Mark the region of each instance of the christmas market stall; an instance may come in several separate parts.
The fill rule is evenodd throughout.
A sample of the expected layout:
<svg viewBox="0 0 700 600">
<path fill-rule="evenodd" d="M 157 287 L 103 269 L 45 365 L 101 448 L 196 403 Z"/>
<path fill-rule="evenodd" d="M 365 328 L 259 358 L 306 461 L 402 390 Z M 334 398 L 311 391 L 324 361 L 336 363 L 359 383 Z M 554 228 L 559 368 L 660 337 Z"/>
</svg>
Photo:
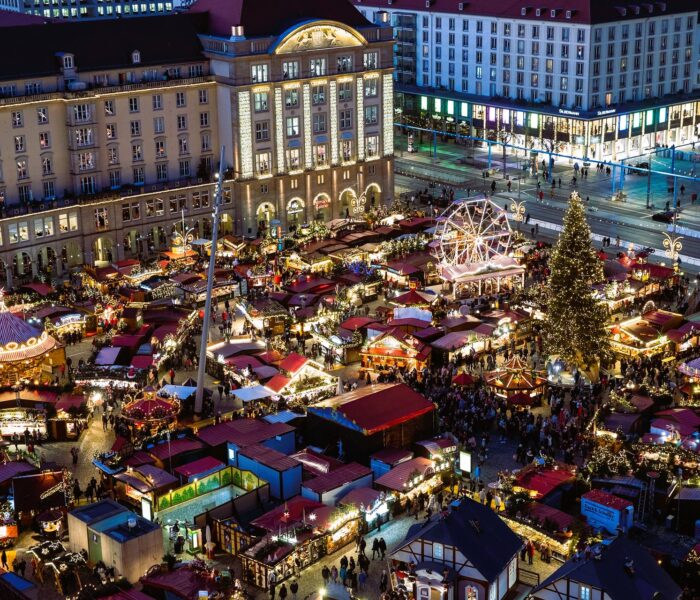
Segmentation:
<svg viewBox="0 0 700 600">
<path fill-rule="evenodd" d="M 266 388 L 283 399 L 290 404 L 320 400 L 334 395 L 338 387 L 338 378 L 328 374 L 318 362 L 293 352 L 286 357 L 279 365 L 280 373 L 271 378 L 266 384 Z"/>
<path fill-rule="evenodd" d="M 669 350 L 673 343 L 666 335 L 670 330 L 677 330 L 683 321 L 683 316 L 679 314 L 661 310 L 653 310 L 609 326 L 611 348 L 618 355 L 624 357 L 650 356 L 659 353 L 663 353 Z"/>
<path fill-rule="evenodd" d="M 258 541 L 240 554 L 245 579 L 250 583 L 267 591 L 274 572 L 274 580 L 277 584 L 291 577 L 306 567 L 316 563 L 320 558 L 341 548 L 356 537 L 359 531 L 360 513 L 354 506 L 339 508 L 330 507 L 308 499 L 298 497 L 289 501 L 252 521 L 251 525 L 259 529 L 263 535 Z"/>
<path fill-rule="evenodd" d="M 439 463 L 423 457 L 416 457 L 399 464 L 386 473 L 375 480 L 374 484 L 377 489 L 384 492 L 387 496 L 391 495 L 403 508 L 409 499 L 412 500 L 422 494 L 431 494 L 442 487 L 441 473 L 447 471 L 450 465 L 446 462 Z"/>
<path fill-rule="evenodd" d="M 343 507 L 353 507 L 359 511 L 362 519 L 360 525 L 360 534 L 365 534 L 379 527 L 389 521 L 394 497 L 390 494 L 368 487 L 359 487 L 353 489 L 338 500 L 338 506 Z"/>
<path fill-rule="evenodd" d="M 411 335 L 404 332 L 397 328 L 393 328 L 366 342 L 361 353 L 362 365 L 361 371 L 381 372 L 395 368 L 408 372 L 414 370 L 420 374 L 424 368 L 429 366 L 432 348 Z"/>
<path fill-rule="evenodd" d="M 258 334 L 266 337 L 283 335 L 287 324 L 289 320 L 289 313 L 280 303 L 274 300 L 266 299 L 251 300 L 240 299 L 237 305 L 239 309 L 243 314 L 246 320 Z"/>
<path fill-rule="evenodd" d="M 167 426 L 174 426 L 175 422 L 180 411 L 180 404 L 174 395 L 167 397 L 157 395 L 156 390 L 149 386 L 132 396 L 127 394 L 122 412 L 122 417 L 126 418 L 136 429 L 141 429 L 153 433 Z"/>
</svg>

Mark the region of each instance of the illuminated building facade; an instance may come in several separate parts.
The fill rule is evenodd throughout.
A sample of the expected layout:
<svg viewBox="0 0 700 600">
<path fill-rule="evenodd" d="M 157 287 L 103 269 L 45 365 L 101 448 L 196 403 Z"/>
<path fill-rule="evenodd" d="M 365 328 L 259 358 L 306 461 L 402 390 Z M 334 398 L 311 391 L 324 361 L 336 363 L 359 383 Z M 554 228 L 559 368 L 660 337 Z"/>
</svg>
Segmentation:
<svg viewBox="0 0 700 600">
<path fill-rule="evenodd" d="M 501 141 L 523 147 L 603 160 L 620 160 L 660 145 L 684 145 L 696 141 L 700 132 L 700 53 L 697 3 L 692 0 L 641 3 L 629 1 L 607 3 L 588 0 L 497 3 L 484 0 L 461 2 L 454 0 L 352 0 L 368 19 L 393 25 L 397 41 L 395 53 L 398 110 L 402 111 L 404 122 L 454 134 L 469 135 Z"/>
<path fill-rule="evenodd" d="M 85 263 L 103 265 L 127 258 L 146 258 L 166 249 L 183 214 L 197 237 L 209 237 L 219 146 L 226 146 L 221 233 L 256 236 L 272 225 L 286 231 L 309 221 L 357 215 L 393 194 L 393 126 L 392 30 L 369 23 L 349 4 L 329 4 L 308 0 L 271 20 L 262 3 L 233 0 L 227 3 L 200 1 L 189 13 L 124 20 L 110 19 L 4 27 L 2 31 L 6 44 L 20 47 L 27 38 L 37 40 L 31 50 L 0 66 L 0 126 L 5 135 L 0 138 L 0 282 L 7 287 L 42 274 L 50 278 Z"/>
</svg>

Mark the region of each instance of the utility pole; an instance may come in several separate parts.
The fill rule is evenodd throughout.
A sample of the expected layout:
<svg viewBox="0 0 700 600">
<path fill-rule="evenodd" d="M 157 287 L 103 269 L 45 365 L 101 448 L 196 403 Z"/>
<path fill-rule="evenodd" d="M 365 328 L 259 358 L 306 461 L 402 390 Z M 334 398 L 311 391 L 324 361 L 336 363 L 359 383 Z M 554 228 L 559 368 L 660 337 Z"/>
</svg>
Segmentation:
<svg viewBox="0 0 700 600">
<path fill-rule="evenodd" d="M 202 329 L 200 353 L 198 367 L 197 386 L 195 400 L 195 414 L 201 414 L 203 406 L 204 388 L 204 378 L 206 370 L 206 361 L 209 332 L 213 284 L 215 269 L 219 219 L 222 202 L 222 196 L 224 176 L 224 155 L 225 147 L 221 146 L 220 160 L 215 191 L 212 230 L 210 257 L 208 269 L 206 295 Z"/>
</svg>

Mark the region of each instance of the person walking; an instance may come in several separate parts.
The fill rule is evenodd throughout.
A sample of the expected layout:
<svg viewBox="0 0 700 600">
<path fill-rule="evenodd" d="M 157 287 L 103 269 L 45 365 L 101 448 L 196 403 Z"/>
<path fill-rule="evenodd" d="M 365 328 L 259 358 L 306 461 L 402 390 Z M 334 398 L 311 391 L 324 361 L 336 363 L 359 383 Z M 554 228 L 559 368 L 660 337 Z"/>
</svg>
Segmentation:
<svg viewBox="0 0 700 600">
<path fill-rule="evenodd" d="M 527 544 L 528 564 L 532 566 L 535 552 L 535 548 L 534 545 L 530 539 Z"/>
<path fill-rule="evenodd" d="M 379 540 L 379 547 L 381 554 L 381 559 L 384 561 L 387 548 L 387 544 L 382 536 Z"/>
<path fill-rule="evenodd" d="M 328 585 L 329 580 L 330 576 L 330 571 L 327 566 L 324 566 L 321 572 L 324 585 L 324 586 Z"/>
<path fill-rule="evenodd" d="M 372 549 L 372 560 L 376 560 L 375 559 L 376 556 L 380 555 L 379 541 L 377 537 L 373 540 Z"/>
<path fill-rule="evenodd" d="M 292 595 L 292 600 L 297 600 L 297 596 L 299 587 L 298 582 L 294 579 L 290 585 L 290 591 Z"/>
<path fill-rule="evenodd" d="M 5 571 L 9 571 L 9 568 L 7 560 L 7 555 L 5 549 L 3 549 L 1 554 L 0 557 L 0 563 L 2 567 Z"/>
<path fill-rule="evenodd" d="M 282 583 L 282 584 L 279 591 L 279 596 L 280 600 L 286 600 L 288 593 L 288 591 L 285 583 Z"/>
</svg>

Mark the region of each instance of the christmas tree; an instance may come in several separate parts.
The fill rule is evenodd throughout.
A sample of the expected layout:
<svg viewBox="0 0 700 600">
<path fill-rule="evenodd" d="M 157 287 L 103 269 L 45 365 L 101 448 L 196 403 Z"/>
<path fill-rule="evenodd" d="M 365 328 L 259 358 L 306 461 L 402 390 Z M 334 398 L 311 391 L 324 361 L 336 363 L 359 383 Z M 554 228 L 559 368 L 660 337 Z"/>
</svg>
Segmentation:
<svg viewBox="0 0 700 600">
<path fill-rule="evenodd" d="M 587 371 L 595 380 L 600 360 L 608 353 L 609 343 L 606 328 L 607 313 L 605 306 L 594 297 L 592 285 L 604 280 L 602 263 L 597 256 L 591 242 L 591 232 L 585 217 L 584 205 L 575 191 L 570 197 L 569 206 L 564 216 L 563 229 L 551 256 L 544 335 L 545 348 L 550 355 L 558 355 L 570 366 Z"/>
</svg>

